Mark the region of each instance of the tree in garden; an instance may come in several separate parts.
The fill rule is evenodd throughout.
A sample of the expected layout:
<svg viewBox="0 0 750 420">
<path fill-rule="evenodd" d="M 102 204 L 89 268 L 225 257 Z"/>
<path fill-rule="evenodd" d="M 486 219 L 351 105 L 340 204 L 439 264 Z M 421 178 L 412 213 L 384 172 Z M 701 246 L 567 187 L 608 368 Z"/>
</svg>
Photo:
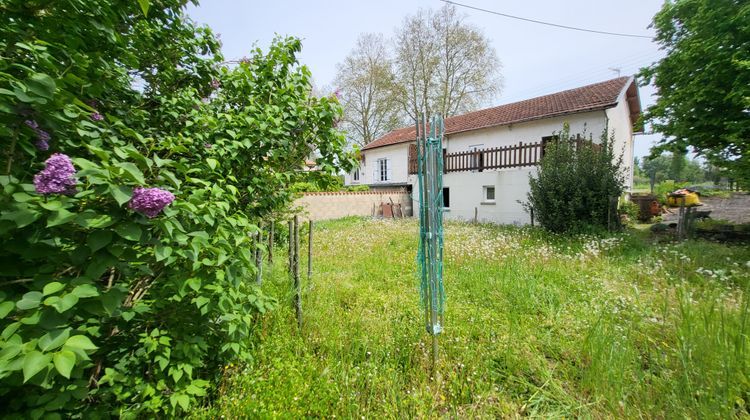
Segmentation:
<svg viewBox="0 0 750 420">
<path fill-rule="evenodd" d="M 653 83 L 657 90 L 657 102 L 646 112 L 646 119 L 652 123 L 655 129 L 667 136 L 660 143 L 655 152 L 679 150 L 683 151 L 690 147 L 716 165 L 724 167 L 738 179 L 750 180 L 750 64 L 750 3 L 734 0 L 678 0 L 667 1 L 654 18 L 653 25 L 657 32 L 656 41 L 666 52 L 665 58 L 641 71 L 642 84 Z"/>
<path fill-rule="evenodd" d="M 345 138 L 334 126 L 343 113 L 336 96 L 312 97 L 309 70 L 296 62 L 301 45 L 297 39 L 277 39 L 266 53 L 257 49 L 234 68 L 223 67 L 218 42 L 208 28 L 198 27 L 183 14 L 186 1 L 137 2 L 61 0 L 53 2 L 6 1 L 1 5 L 0 44 L 4 56 L 0 64 L 0 187 L 0 394 L 2 415 L 42 417 L 45 413 L 137 417 L 180 415 L 209 393 L 226 363 L 250 360 L 255 319 L 274 304 L 253 284 L 252 236 L 259 221 L 272 212 L 282 211 L 295 196 L 290 186 L 304 178 L 300 167 L 313 149 L 322 172 L 331 174 L 352 164 L 352 158 L 344 152 Z"/>
<path fill-rule="evenodd" d="M 501 66 L 494 49 L 480 30 L 464 22 L 454 6 L 447 5 L 437 11 L 423 10 L 406 18 L 392 41 L 396 49 L 389 51 L 380 35 L 365 34 L 359 39 L 356 46 L 339 67 L 337 77 L 345 108 L 344 127 L 355 142 L 364 145 L 397 127 L 413 121 L 420 115 L 437 115 L 450 116 L 478 109 L 500 91 L 501 83 L 499 72 Z"/>
<path fill-rule="evenodd" d="M 544 228 L 553 232 L 566 232 L 594 228 L 608 228 L 617 223 L 617 200 L 624 191 L 624 175 L 621 170 L 622 164 L 622 156 L 615 156 L 613 148 L 613 138 L 608 138 L 605 130 L 602 134 L 599 143 L 595 144 L 591 139 L 572 141 L 567 123 L 561 132 L 555 135 L 558 140 L 548 143 L 541 159 L 537 174 L 530 174 L 530 191 L 528 195 L 528 204 L 533 210 L 535 219 Z"/>
<path fill-rule="evenodd" d="M 453 5 L 445 5 L 436 12 L 420 10 L 416 15 L 407 17 L 396 33 L 395 73 L 399 96 L 404 111 L 413 122 L 420 115 L 437 115 L 450 116 L 476 110 L 500 91 L 501 83 L 499 72 L 501 66 L 496 54 L 489 41 L 480 30 L 464 22 Z"/>
<path fill-rule="evenodd" d="M 338 67 L 335 83 L 339 87 L 344 109 L 343 128 L 354 142 L 363 146 L 401 125 L 403 121 L 400 106 L 394 94 L 394 77 L 391 58 L 385 44 L 383 36 L 379 34 L 361 34 L 355 47 Z"/>
</svg>

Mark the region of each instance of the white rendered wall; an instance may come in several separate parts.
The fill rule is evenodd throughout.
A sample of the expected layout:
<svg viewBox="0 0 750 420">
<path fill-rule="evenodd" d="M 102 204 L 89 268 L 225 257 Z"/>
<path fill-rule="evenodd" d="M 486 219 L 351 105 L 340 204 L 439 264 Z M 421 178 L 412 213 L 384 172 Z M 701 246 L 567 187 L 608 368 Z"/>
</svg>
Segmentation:
<svg viewBox="0 0 750 420">
<path fill-rule="evenodd" d="M 530 173 L 535 172 L 536 168 L 523 168 L 481 172 L 461 172 L 445 174 L 443 178 L 443 187 L 449 188 L 450 198 L 450 206 L 443 215 L 446 220 L 458 220 L 469 221 L 474 220 L 476 210 L 477 221 L 504 224 L 526 224 L 530 222 L 530 217 L 517 201 L 526 202 L 529 189 L 528 177 Z M 495 186 L 495 203 L 486 202 L 483 198 L 485 186 Z M 418 186 L 413 184 L 413 196 L 418 190 Z M 418 208 L 418 202 L 414 201 L 413 208 Z"/>
<path fill-rule="evenodd" d="M 446 136 L 447 152 L 452 153 L 466 151 L 472 146 L 483 144 L 482 148 L 488 148 L 515 145 L 520 142 L 529 143 L 537 143 L 544 137 L 550 136 L 562 130 L 565 122 L 569 122 L 571 135 L 586 133 L 586 136 L 593 134 L 594 139 L 598 140 L 606 126 L 607 120 L 604 110 L 570 115 L 521 123 L 470 131 Z"/>
<path fill-rule="evenodd" d="M 610 136 L 614 133 L 614 154 L 616 159 L 622 152 L 623 171 L 625 175 L 626 192 L 632 190 L 633 180 L 634 137 L 629 113 L 630 109 L 624 96 L 622 96 L 617 106 L 606 111 Z"/>
<path fill-rule="evenodd" d="M 362 152 L 365 157 L 365 161 L 360 167 L 360 181 L 354 182 L 350 173 L 345 175 L 345 185 L 370 185 L 400 183 L 407 183 L 408 179 L 408 143 L 403 143 L 399 144 L 386 146 L 364 151 Z M 373 179 L 373 174 L 377 167 L 377 161 L 382 158 L 390 159 L 390 165 L 392 178 L 386 182 L 382 182 L 378 179 Z"/>
</svg>

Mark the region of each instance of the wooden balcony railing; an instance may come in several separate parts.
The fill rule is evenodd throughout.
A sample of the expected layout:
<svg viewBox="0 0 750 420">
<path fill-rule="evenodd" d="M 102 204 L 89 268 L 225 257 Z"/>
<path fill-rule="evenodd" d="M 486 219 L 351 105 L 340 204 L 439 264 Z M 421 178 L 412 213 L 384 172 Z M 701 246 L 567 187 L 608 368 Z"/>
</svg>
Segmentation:
<svg viewBox="0 0 750 420">
<path fill-rule="evenodd" d="M 511 145 L 495 148 L 481 149 L 450 153 L 443 152 L 444 173 L 467 171 L 475 171 L 480 172 L 486 170 L 528 167 L 538 165 L 542 157 L 545 146 L 550 140 L 544 140 L 536 143 L 531 142 L 527 143 L 520 142 L 516 145 Z M 408 166 L 409 174 L 417 174 L 417 161 L 416 144 L 411 144 L 408 153 Z M 600 151 L 602 146 L 577 136 L 570 139 L 573 147 L 577 150 L 581 148 L 583 144 L 588 144 L 596 151 Z"/>
<path fill-rule="evenodd" d="M 476 171 L 480 172 L 485 170 L 526 167 L 537 165 L 542 156 L 542 142 L 528 143 L 519 142 L 519 144 L 495 148 L 482 149 L 452 153 L 443 153 L 444 173 L 467 171 Z M 417 162 L 416 145 L 412 144 L 409 148 L 409 174 L 417 174 Z"/>
</svg>

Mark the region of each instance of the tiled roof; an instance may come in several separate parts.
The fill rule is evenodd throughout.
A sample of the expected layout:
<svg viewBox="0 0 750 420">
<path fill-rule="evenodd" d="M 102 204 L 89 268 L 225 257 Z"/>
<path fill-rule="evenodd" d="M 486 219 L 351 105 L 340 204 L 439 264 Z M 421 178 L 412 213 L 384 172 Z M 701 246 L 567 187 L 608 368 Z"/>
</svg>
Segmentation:
<svg viewBox="0 0 750 420">
<path fill-rule="evenodd" d="M 605 109 L 615 106 L 619 95 L 624 89 L 634 83 L 633 78 L 626 76 L 552 94 L 450 117 L 445 119 L 445 131 L 447 135 L 484 128 L 504 125 L 563 115 L 582 112 Z M 415 126 L 394 130 L 364 146 L 363 150 L 401 143 L 414 141 L 416 137 Z"/>
</svg>

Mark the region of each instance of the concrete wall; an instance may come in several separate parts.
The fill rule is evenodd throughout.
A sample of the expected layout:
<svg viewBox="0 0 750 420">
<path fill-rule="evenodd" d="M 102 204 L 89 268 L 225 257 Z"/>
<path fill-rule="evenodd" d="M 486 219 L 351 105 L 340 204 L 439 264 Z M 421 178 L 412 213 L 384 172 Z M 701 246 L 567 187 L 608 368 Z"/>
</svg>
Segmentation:
<svg viewBox="0 0 750 420">
<path fill-rule="evenodd" d="M 536 168 L 522 168 L 495 171 L 479 172 L 462 172 L 445 174 L 443 178 L 444 187 L 449 189 L 450 199 L 449 207 L 444 214 L 444 219 L 469 221 L 474 219 L 476 212 L 478 221 L 490 222 L 502 224 L 526 224 L 530 222 L 530 217 L 516 200 L 527 201 L 527 194 L 529 190 L 528 178 L 530 173 L 535 172 Z M 495 202 L 484 201 L 484 186 L 495 186 Z"/>
<path fill-rule="evenodd" d="M 294 202 L 294 206 L 300 208 L 300 216 L 306 220 L 324 220 L 335 219 L 350 216 L 372 216 L 374 206 L 377 212 L 381 203 L 390 203 L 391 198 L 395 204 L 401 204 L 405 216 L 412 216 L 412 201 L 408 192 L 404 189 L 385 189 L 377 191 L 357 192 L 322 192 L 306 193 Z"/>
</svg>

